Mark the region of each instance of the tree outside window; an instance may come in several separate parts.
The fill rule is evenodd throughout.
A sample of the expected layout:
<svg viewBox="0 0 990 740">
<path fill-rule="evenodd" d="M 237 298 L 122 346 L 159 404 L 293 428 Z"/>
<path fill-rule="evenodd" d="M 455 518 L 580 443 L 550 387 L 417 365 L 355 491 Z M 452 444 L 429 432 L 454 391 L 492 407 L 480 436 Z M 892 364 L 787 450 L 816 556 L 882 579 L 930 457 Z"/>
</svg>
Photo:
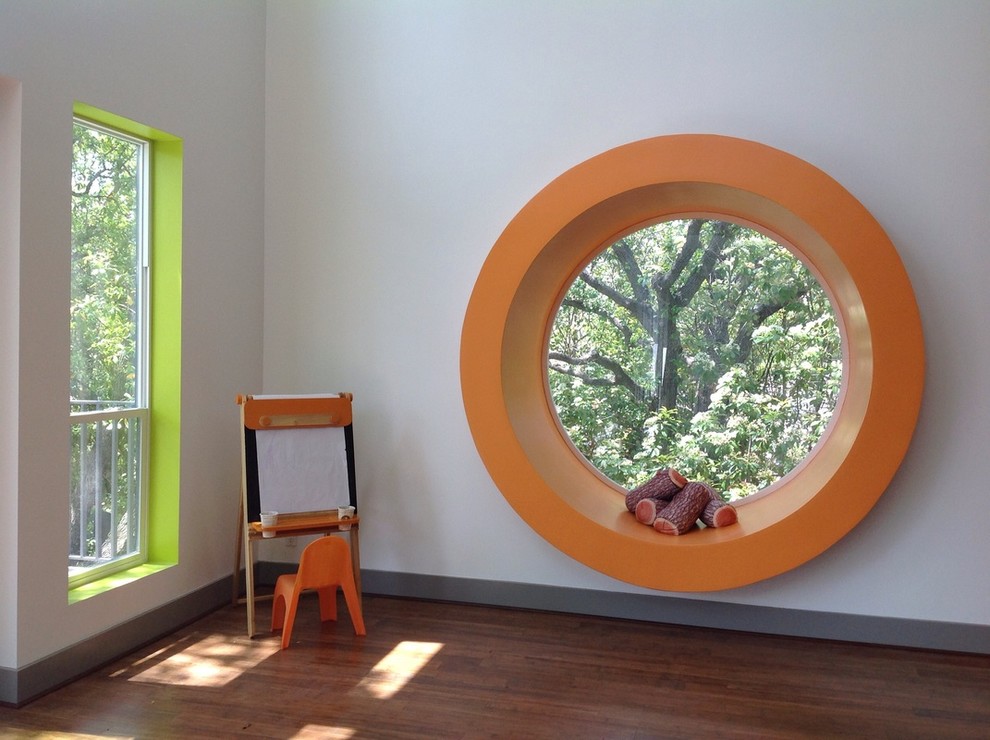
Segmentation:
<svg viewBox="0 0 990 740">
<path fill-rule="evenodd" d="M 141 559 L 148 417 L 147 400 L 147 270 L 146 197 L 148 143 L 77 119 L 73 126 L 70 328 L 70 427 L 71 433 L 69 563 L 70 575 L 79 580 L 84 572 L 113 563 L 130 563 Z"/>
<path fill-rule="evenodd" d="M 727 500 L 737 500 L 769 486 L 800 463 L 821 438 L 835 410 L 842 379 L 842 344 L 830 299 L 809 270 L 794 254 L 763 233 L 726 220 L 695 218 L 659 222 L 626 235 L 607 247 L 585 267 L 563 298 L 551 330 L 548 362 L 549 390 L 561 424 L 578 450 L 602 473 L 626 488 L 633 488 L 662 467 L 675 467 L 689 478 L 710 483 Z"/>
</svg>

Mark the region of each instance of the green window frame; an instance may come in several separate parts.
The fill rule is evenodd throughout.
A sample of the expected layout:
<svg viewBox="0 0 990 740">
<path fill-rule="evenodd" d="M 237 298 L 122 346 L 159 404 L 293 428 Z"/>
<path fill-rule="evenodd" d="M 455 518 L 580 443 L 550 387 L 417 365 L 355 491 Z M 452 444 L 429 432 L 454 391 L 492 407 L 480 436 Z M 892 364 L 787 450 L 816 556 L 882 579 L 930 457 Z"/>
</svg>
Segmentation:
<svg viewBox="0 0 990 740">
<path fill-rule="evenodd" d="M 150 271 L 148 322 L 148 415 L 146 504 L 142 513 L 145 538 L 142 556 L 121 566 L 113 563 L 92 568 L 87 573 L 69 579 L 69 602 L 75 602 L 178 563 L 181 393 L 181 266 L 183 143 L 179 137 L 84 103 L 73 105 L 74 118 L 147 142 L 148 162 L 147 212 Z"/>
</svg>

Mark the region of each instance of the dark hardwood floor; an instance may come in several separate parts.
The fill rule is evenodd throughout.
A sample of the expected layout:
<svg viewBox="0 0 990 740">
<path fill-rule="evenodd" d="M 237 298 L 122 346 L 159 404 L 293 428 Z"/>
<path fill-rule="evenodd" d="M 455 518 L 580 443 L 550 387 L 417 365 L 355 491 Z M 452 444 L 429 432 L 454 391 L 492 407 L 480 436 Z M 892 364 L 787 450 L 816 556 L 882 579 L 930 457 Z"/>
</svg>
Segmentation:
<svg viewBox="0 0 990 740">
<path fill-rule="evenodd" d="M 252 737 L 281 738 L 720 738 L 729 737 L 788 738 L 814 737 L 921 738 L 990 738 L 990 656 L 962 655 L 705 630 L 599 618 L 365 596 L 366 637 L 356 637 L 341 599 L 338 622 L 319 623 L 316 598 L 308 594 L 302 601 L 290 649 L 281 651 L 275 634 L 246 639 L 244 608 L 227 607 L 128 657 L 18 709 L 0 708 L 0 737 L 197 738 Z M 259 604 L 259 626 L 267 628 L 271 602 Z"/>
</svg>

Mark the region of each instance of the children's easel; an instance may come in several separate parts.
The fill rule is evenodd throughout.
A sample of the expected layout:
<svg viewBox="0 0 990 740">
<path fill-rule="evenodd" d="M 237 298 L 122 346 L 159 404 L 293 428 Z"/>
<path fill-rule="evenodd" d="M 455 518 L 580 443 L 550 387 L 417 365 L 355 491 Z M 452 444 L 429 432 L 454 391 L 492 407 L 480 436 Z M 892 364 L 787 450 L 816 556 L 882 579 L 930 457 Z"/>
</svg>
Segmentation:
<svg viewBox="0 0 990 740">
<path fill-rule="evenodd" d="M 248 636 L 255 635 L 255 594 L 253 545 L 262 539 L 348 532 L 357 591 L 361 594 L 358 534 L 360 520 L 357 515 L 342 520 L 338 516 L 338 506 L 357 506 L 354 470 L 351 393 L 297 396 L 236 396 L 241 412 L 242 481 L 233 595 L 235 603 L 239 601 L 239 577 L 243 549 L 244 557 Z M 261 511 L 278 511 L 277 525 L 263 529 L 260 520 Z"/>
</svg>

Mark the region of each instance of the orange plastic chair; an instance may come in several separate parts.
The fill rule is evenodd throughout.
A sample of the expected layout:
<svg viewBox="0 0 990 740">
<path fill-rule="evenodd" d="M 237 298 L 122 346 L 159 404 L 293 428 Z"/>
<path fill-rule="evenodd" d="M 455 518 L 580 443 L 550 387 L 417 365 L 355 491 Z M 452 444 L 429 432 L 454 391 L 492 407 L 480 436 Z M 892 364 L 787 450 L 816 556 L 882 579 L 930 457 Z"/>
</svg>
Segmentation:
<svg viewBox="0 0 990 740">
<path fill-rule="evenodd" d="M 337 587 L 341 587 L 357 636 L 366 634 L 360 603 L 355 584 L 349 545 L 340 537 L 324 536 L 310 543 L 302 552 L 297 573 L 280 575 L 276 582 L 271 627 L 273 632 L 282 627 L 282 649 L 288 648 L 301 592 L 308 590 L 316 590 L 319 598 L 321 621 L 335 620 L 337 616 Z"/>
</svg>

